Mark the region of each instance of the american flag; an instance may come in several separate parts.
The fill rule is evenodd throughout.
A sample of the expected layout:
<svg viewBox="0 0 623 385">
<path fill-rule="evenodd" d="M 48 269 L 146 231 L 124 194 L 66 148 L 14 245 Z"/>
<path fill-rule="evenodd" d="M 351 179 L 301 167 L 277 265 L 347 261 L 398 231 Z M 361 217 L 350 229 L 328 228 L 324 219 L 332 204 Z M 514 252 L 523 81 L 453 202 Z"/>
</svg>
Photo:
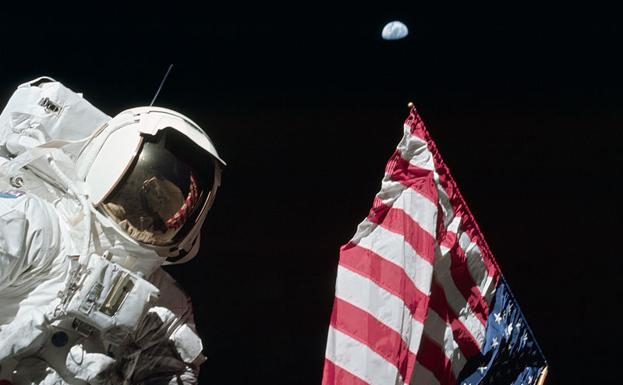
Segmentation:
<svg viewBox="0 0 623 385">
<path fill-rule="evenodd" d="M 404 136 L 387 164 L 380 192 L 376 196 L 368 217 L 359 225 L 353 239 L 341 248 L 337 274 L 335 298 L 329 328 L 322 385 L 352 385 L 427 384 L 454 385 L 499 384 L 526 385 L 543 383 L 547 370 L 546 361 L 472 215 L 415 108 L 411 107 L 410 113 L 404 124 Z"/>
</svg>

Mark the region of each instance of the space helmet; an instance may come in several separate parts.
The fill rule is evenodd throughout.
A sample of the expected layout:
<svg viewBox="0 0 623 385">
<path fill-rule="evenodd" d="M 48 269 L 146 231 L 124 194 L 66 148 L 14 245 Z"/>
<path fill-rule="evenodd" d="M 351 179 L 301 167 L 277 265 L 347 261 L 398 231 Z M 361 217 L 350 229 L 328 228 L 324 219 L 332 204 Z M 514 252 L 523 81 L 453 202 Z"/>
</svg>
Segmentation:
<svg viewBox="0 0 623 385">
<path fill-rule="evenodd" d="M 77 158 L 77 173 L 84 186 L 91 204 L 114 223 L 118 230 L 143 246 L 153 249 L 170 263 L 186 262 L 195 256 L 199 247 L 200 230 L 212 204 L 221 179 L 221 170 L 225 163 L 219 156 L 211 139 L 198 125 L 180 113 L 168 109 L 155 107 L 139 107 L 122 111 L 94 133 Z"/>
</svg>

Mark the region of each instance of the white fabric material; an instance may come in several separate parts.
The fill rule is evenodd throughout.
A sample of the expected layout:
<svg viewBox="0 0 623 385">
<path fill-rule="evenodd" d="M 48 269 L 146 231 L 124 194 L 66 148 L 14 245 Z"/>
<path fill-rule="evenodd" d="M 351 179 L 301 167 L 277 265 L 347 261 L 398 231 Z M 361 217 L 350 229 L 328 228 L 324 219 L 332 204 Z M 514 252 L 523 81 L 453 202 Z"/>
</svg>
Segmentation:
<svg viewBox="0 0 623 385">
<path fill-rule="evenodd" d="M 387 365 L 384 358 L 359 341 L 329 326 L 327 345 L 328 346 L 326 359 L 330 360 L 336 365 L 345 369 L 351 373 L 364 380 L 369 384 L 390 384 L 401 385 L 405 382 L 401 379 L 397 368 L 392 365 Z M 344 354 L 340 352 L 348 352 L 348 354 Z"/>
<path fill-rule="evenodd" d="M 82 142 L 111 118 L 93 106 L 79 94 L 48 77 L 42 77 L 20 85 L 11 97 L 0 115 L 0 156 L 19 156 L 3 167 L 0 172 L 12 176 L 22 167 L 27 164 L 44 174 L 49 172 L 45 159 L 39 159 L 54 148 L 63 148 L 68 157 L 75 158 L 82 147 Z M 69 168 L 65 172 L 73 171 Z"/>
<path fill-rule="evenodd" d="M 68 266 L 66 262 L 67 248 L 64 242 L 58 217 L 51 205 L 36 197 L 25 194 L 14 198 L 0 198 L 0 330 L 13 319 L 28 311 L 46 306 L 53 306 L 58 303 L 57 293 L 63 289 Z"/>
<path fill-rule="evenodd" d="M 445 322 L 436 312 L 430 309 L 424 326 L 425 335 L 439 346 L 443 348 L 444 353 L 447 358 L 453 361 L 452 369 L 456 379 L 460 373 L 460 372 L 466 363 L 466 359 L 464 354 L 460 350 L 457 343 L 453 339 L 452 328 L 451 324 Z"/>
<path fill-rule="evenodd" d="M 465 325 L 480 349 L 486 337 L 486 330 L 485 326 L 475 314 L 471 308 L 465 306 L 465 299 L 457 287 L 450 273 L 450 266 L 451 262 L 449 254 L 442 255 L 440 249 L 436 249 L 436 253 L 435 270 L 448 273 L 436 275 L 436 282 L 443 288 L 448 305 L 454 312 L 459 320 Z"/>
<path fill-rule="evenodd" d="M 422 366 L 419 362 L 416 362 L 415 368 L 413 372 L 412 378 L 410 384 L 417 385 L 440 385 L 440 382 L 436 378 L 433 373 L 426 368 Z"/>
<path fill-rule="evenodd" d="M 112 370 L 115 364 L 115 360 L 105 354 L 97 353 L 90 353 L 84 350 L 83 346 L 80 344 L 72 346 L 66 360 L 66 368 L 72 373 L 76 379 L 87 381 L 91 383 L 98 377 L 102 378 L 102 374 Z M 99 383 L 105 383 L 103 377 Z"/>
<path fill-rule="evenodd" d="M 173 341 L 177 351 L 184 362 L 190 364 L 194 363 L 197 359 L 201 357 L 202 347 L 201 339 L 197 335 L 188 325 L 182 325 L 171 335 L 170 339 Z"/>
<path fill-rule="evenodd" d="M 419 256 L 412 246 L 404 241 L 404 237 L 400 234 L 392 232 L 380 226 L 376 226 L 367 236 L 358 241 L 358 245 L 373 252 L 395 264 L 400 265 L 402 260 L 409 260 L 413 262 L 405 266 L 404 270 L 415 286 L 423 293 L 427 293 L 430 287 L 433 268 L 430 262 Z"/>
<path fill-rule="evenodd" d="M 48 323 L 44 313 L 36 309 L 27 312 L 20 317 L 20 322 L 14 322 L 5 326 L 0 331 L 0 362 L 5 359 L 15 357 L 34 352 L 44 345 L 48 332 L 47 328 Z"/>
<path fill-rule="evenodd" d="M 420 338 L 423 328 L 422 322 L 413 318 L 411 312 L 403 300 L 385 290 L 367 278 L 362 276 L 347 269 L 342 266 L 338 266 L 338 274 L 342 277 L 340 281 L 336 283 L 336 297 L 341 299 L 367 312 L 388 327 L 397 332 L 404 329 L 409 331 L 416 337 L 407 341 L 410 352 L 416 352 L 420 342 Z"/>
<path fill-rule="evenodd" d="M 44 135 L 45 142 L 52 139 L 63 140 L 78 140 L 84 138 L 111 118 L 93 106 L 78 93 L 72 91 L 61 83 L 49 78 L 42 77 L 20 85 L 11 97 L 0 115 L 0 146 L 5 146 L 8 139 L 12 133 L 21 133 L 30 129 L 35 129 Z M 53 106 L 58 106 L 61 110 L 55 111 Z"/>
</svg>

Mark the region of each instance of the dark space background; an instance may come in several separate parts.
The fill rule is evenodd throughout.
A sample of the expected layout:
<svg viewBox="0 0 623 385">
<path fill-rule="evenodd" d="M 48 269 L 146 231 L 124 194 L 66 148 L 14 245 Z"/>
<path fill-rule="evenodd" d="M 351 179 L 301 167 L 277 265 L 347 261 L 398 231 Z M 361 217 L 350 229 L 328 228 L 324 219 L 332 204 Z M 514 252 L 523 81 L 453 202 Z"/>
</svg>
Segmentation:
<svg viewBox="0 0 623 385">
<path fill-rule="evenodd" d="M 319 384 L 339 249 L 354 233 L 356 226 L 366 215 L 383 174 L 384 165 L 400 139 L 409 100 L 416 104 L 484 233 L 550 364 L 549 384 L 616 384 L 622 330 L 618 311 L 621 304 L 621 188 L 623 80 L 621 74 L 622 25 L 619 12 L 590 3 L 582 5 L 535 6 L 520 2 L 491 5 L 461 5 L 414 1 L 402 3 L 330 5 L 294 3 L 289 5 L 205 3 L 199 7 L 180 4 L 109 5 L 52 3 L 4 6 L 0 33 L 0 99 L 2 106 L 18 84 L 44 74 L 56 78 L 111 116 L 128 107 L 149 104 L 169 63 L 175 65 L 155 105 L 179 110 L 200 124 L 211 136 L 228 165 L 220 192 L 205 225 L 201 255 L 188 264 L 168 269 L 191 295 L 208 359 L 202 370 L 201 384 Z M 389 42 L 379 36 L 384 23 L 396 19 L 407 23 L 411 33 L 405 40 Z"/>
</svg>

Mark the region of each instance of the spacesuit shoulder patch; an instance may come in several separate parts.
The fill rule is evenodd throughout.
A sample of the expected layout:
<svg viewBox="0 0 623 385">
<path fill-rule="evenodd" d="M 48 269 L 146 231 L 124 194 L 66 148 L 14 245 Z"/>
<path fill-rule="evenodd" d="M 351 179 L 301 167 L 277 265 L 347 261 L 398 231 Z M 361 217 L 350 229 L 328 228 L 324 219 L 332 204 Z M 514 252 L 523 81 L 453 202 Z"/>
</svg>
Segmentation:
<svg viewBox="0 0 623 385">
<path fill-rule="evenodd" d="M 25 194 L 25 192 L 18 190 L 6 190 L 4 191 L 0 191 L 0 198 L 5 198 L 12 199 L 17 198 Z"/>
</svg>

